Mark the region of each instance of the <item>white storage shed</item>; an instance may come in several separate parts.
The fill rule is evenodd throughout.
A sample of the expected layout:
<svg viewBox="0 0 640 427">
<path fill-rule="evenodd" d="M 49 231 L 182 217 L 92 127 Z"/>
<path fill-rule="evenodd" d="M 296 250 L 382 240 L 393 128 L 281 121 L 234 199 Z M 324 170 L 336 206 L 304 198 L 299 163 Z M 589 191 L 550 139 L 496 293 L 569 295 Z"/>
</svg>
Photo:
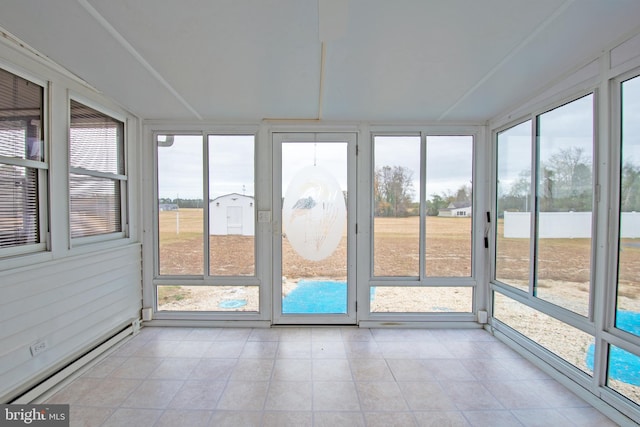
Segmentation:
<svg viewBox="0 0 640 427">
<path fill-rule="evenodd" d="M 243 195 L 236 193 L 230 193 L 216 198 L 210 202 L 209 219 L 209 235 L 238 235 L 253 236 L 255 232 L 255 214 L 254 197 Z"/>
</svg>

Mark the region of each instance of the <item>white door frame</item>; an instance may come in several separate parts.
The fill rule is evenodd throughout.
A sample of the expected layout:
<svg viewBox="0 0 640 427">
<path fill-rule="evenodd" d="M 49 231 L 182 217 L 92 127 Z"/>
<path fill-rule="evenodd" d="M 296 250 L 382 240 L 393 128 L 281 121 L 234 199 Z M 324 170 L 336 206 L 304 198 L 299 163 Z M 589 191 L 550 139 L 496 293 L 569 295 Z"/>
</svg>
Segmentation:
<svg viewBox="0 0 640 427">
<path fill-rule="evenodd" d="M 356 309 L 356 203 L 357 198 L 356 175 L 357 132 L 338 133 L 334 132 L 274 132 L 272 136 L 273 148 L 273 171 L 272 175 L 273 189 L 273 279 L 273 315 L 272 319 L 274 324 L 357 324 Z M 347 312 L 343 314 L 282 314 L 282 181 L 282 144 L 288 142 L 320 143 L 333 142 L 347 142 L 347 185 L 348 191 L 347 206 Z"/>
</svg>

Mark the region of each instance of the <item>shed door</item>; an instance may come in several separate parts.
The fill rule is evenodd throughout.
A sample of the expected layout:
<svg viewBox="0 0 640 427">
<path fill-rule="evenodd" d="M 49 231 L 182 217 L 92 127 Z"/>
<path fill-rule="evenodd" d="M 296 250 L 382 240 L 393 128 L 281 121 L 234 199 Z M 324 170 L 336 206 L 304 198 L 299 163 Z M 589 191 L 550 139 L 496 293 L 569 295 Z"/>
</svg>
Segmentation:
<svg viewBox="0 0 640 427">
<path fill-rule="evenodd" d="M 242 235 L 243 227 L 242 206 L 227 206 L 227 234 L 232 235 Z"/>
</svg>

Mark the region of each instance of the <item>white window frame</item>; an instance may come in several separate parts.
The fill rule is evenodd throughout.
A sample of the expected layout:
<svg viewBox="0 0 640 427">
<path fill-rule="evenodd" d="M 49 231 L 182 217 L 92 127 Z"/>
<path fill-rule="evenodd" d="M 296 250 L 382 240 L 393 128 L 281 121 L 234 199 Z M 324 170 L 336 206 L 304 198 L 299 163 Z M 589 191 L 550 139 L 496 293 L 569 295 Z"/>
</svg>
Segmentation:
<svg viewBox="0 0 640 427">
<path fill-rule="evenodd" d="M 49 92 L 50 88 L 47 82 L 26 74 L 3 62 L 0 62 L 0 67 L 5 71 L 28 81 L 41 87 L 42 89 L 42 108 L 41 112 L 43 147 L 43 160 L 39 161 L 0 156 L 0 163 L 3 164 L 36 169 L 38 172 L 38 228 L 39 242 L 32 244 L 28 244 L 0 249 L 0 259 L 16 256 L 42 252 L 50 250 L 49 225 L 49 217 L 48 213 L 49 205 L 49 194 L 48 190 L 49 170 L 49 122 L 47 119 L 49 116 Z"/>
<path fill-rule="evenodd" d="M 122 114 L 116 112 L 108 109 L 88 99 L 76 94 L 70 94 L 67 109 L 68 118 L 67 135 L 67 147 L 69 150 L 70 144 L 71 114 L 71 101 L 74 101 L 123 123 L 121 159 L 123 164 L 123 174 L 116 174 L 97 171 L 71 166 L 70 157 L 70 149 L 68 153 L 68 174 L 67 176 L 70 182 L 70 174 L 77 174 L 91 177 L 111 179 L 119 182 L 120 188 L 120 218 L 121 230 L 116 232 L 99 234 L 89 236 L 75 237 L 71 237 L 71 196 L 68 192 L 69 232 L 69 240 L 72 246 L 78 246 L 111 240 L 127 238 L 129 234 L 128 211 L 128 165 L 127 158 L 128 146 L 127 142 L 128 124 L 127 117 Z M 68 182 L 67 189 L 70 190 L 70 186 Z"/>
</svg>

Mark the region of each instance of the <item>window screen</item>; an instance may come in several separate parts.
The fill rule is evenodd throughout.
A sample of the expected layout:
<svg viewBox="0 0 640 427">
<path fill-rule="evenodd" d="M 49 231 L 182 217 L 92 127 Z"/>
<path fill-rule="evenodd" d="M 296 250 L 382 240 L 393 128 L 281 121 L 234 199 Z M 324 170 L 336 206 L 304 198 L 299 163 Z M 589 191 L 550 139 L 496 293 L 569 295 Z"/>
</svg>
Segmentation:
<svg viewBox="0 0 640 427">
<path fill-rule="evenodd" d="M 39 215 L 40 188 L 46 188 L 41 183 L 47 168 L 43 155 L 43 140 L 42 117 L 43 87 L 0 69 L 0 249 L 40 243 L 41 233 L 41 219 Z"/>
<path fill-rule="evenodd" d="M 122 232 L 122 196 L 126 182 L 124 171 L 124 126 L 122 122 L 71 99 L 71 111 L 69 152 L 70 170 L 69 186 L 70 194 L 70 226 L 72 238 Z"/>
</svg>

